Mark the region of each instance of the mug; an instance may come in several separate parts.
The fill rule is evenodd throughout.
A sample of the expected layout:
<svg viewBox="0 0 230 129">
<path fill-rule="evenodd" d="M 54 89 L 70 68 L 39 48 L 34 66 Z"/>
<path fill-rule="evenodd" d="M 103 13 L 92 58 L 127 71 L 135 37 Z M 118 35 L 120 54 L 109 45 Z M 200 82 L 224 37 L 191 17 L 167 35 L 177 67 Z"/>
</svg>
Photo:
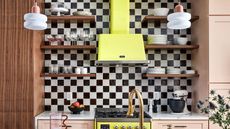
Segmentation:
<svg viewBox="0 0 230 129">
<path fill-rule="evenodd" d="M 88 69 L 86 68 L 81 68 L 81 74 L 87 74 L 88 73 Z"/>
<path fill-rule="evenodd" d="M 81 68 L 75 68 L 75 73 L 77 74 L 81 74 Z"/>
<path fill-rule="evenodd" d="M 59 67 L 60 66 L 56 65 L 51 66 L 53 67 L 53 73 L 58 74 L 59 72 Z"/>
</svg>

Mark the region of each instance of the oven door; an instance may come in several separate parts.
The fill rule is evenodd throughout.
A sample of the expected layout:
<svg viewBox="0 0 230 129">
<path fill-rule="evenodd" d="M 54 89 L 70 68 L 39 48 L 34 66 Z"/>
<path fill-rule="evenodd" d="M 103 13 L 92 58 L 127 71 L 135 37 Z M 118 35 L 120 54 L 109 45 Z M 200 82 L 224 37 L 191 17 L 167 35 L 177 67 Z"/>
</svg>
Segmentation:
<svg viewBox="0 0 230 129">
<path fill-rule="evenodd" d="M 135 128 L 139 127 L 139 122 L 96 122 L 96 129 L 137 129 Z M 144 125 L 144 129 L 151 129 L 151 122 L 145 122 Z"/>
</svg>

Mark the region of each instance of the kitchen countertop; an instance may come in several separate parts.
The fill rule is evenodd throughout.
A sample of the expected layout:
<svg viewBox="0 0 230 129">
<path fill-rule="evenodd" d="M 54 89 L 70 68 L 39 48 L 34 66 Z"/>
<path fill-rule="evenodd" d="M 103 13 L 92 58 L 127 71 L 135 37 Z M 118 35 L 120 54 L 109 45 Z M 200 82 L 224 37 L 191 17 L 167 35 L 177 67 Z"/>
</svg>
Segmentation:
<svg viewBox="0 0 230 129">
<path fill-rule="evenodd" d="M 63 114 L 68 115 L 68 119 L 73 120 L 94 120 L 95 113 L 94 111 L 88 112 L 90 111 L 84 111 L 82 112 L 80 113 L 82 114 L 72 114 L 69 112 L 63 112 Z M 38 119 L 41 120 L 45 120 L 50 119 L 50 113 L 52 112 L 44 112 L 40 114 L 35 117 L 36 122 Z"/>
<path fill-rule="evenodd" d="M 150 116 L 152 116 L 152 120 L 208 120 L 208 116 L 196 113 L 194 113 L 187 115 L 180 115 L 176 114 L 178 115 L 167 113 L 155 113 Z M 69 112 L 65 113 L 67 112 L 62 113 L 68 115 L 69 119 L 72 120 L 94 120 L 94 118 L 95 112 L 93 111 L 90 112 L 84 111 L 80 114 L 72 114 Z M 44 112 L 40 114 L 35 117 L 36 122 L 38 119 L 41 120 L 45 120 L 50 119 L 50 118 L 49 114 L 52 112 Z"/>
<path fill-rule="evenodd" d="M 192 113 L 187 115 L 176 114 L 166 113 L 155 113 L 150 116 L 152 116 L 152 120 L 186 120 L 184 121 L 189 120 L 208 120 L 208 116 L 206 115 L 196 113 Z"/>
</svg>

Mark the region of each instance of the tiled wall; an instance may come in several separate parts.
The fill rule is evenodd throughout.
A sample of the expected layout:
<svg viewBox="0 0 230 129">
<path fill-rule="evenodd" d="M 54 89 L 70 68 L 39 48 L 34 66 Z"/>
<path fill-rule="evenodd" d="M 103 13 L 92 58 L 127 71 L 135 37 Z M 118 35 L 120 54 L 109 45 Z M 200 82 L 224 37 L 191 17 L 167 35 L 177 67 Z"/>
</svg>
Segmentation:
<svg viewBox="0 0 230 129">
<path fill-rule="evenodd" d="M 191 103 L 192 79 L 187 79 L 159 78 L 151 79 L 143 78 L 142 75 L 147 67 L 98 67 L 94 65 L 96 58 L 96 51 L 82 50 L 45 50 L 45 71 L 48 71 L 48 67 L 52 64 L 57 64 L 61 66 L 68 65 L 75 67 L 87 67 L 91 73 L 96 73 L 96 78 L 91 78 L 87 77 L 83 78 L 77 78 L 73 77 L 69 78 L 53 78 L 45 77 L 45 110 L 50 111 L 68 111 L 68 105 L 72 102 L 66 100 L 66 92 L 73 92 L 74 101 L 77 100 L 85 104 L 88 110 L 92 110 L 97 107 L 127 107 L 128 103 L 128 94 L 131 89 L 136 88 L 141 91 L 144 99 L 144 104 L 148 106 L 148 100 L 153 99 L 153 92 L 161 92 L 161 99 L 158 103 L 158 111 L 168 111 L 170 110 L 167 105 L 167 99 L 171 97 L 174 90 L 185 89 L 189 91 L 189 107 L 191 107 Z M 46 30 L 46 35 L 64 35 L 69 31 L 75 31 L 81 29 L 87 29 L 96 34 L 109 33 L 109 0 L 61 0 L 58 2 L 65 2 L 65 5 L 70 8 L 70 13 L 71 13 L 77 10 L 87 10 L 92 12 L 96 17 L 96 25 L 86 23 L 82 24 L 72 23 L 54 23 L 49 24 L 49 29 Z M 177 0 L 131 0 L 130 10 L 131 16 L 130 29 L 130 33 L 143 34 L 146 41 L 147 35 L 160 34 L 168 35 L 168 39 L 171 40 L 175 37 L 181 35 L 187 35 L 190 39 L 191 33 L 190 29 L 187 30 L 175 31 L 167 29 L 166 23 L 162 23 L 158 26 L 153 23 L 149 23 L 147 27 L 142 28 L 141 23 L 142 18 L 146 15 L 151 14 L 152 9 L 158 7 L 166 7 L 171 9 L 170 12 L 172 12 Z M 146 51 L 147 57 L 151 62 L 150 66 L 173 67 L 179 67 L 182 69 L 191 69 L 191 51 L 187 50 L 151 50 Z M 47 15 L 50 15 L 49 9 L 51 4 L 57 2 L 57 0 L 45 0 L 45 11 Z M 191 4 L 185 0 L 181 0 L 187 12 L 191 12 Z M 87 44 L 96 45 L 98 41 L 94 41 Z M 65 44 L 69 44 L 67 41 Z"/>
</svg>

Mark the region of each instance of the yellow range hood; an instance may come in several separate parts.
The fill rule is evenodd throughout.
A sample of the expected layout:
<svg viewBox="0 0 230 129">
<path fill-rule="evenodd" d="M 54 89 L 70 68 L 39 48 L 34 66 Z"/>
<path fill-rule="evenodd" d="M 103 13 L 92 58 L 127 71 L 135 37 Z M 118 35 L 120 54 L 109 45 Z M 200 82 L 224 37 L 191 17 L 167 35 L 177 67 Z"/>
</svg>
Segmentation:
<svg viewBox="0 0 230 129">
<path fill-rule="evenodd" d="M 98 59 L 96 63 L 99 65 L 102 64 L 102 65 L 133 64 L 147 64 L 146 56 L 144 46 L 143 36 L 140 34 L 131 34 L 129 33 L 130 19 L 129 8 L 130 10 L 130 0 L 110 0 L 110 30 L 111 34 L 100 34 L 99 36 L 98 51 Z"/>
</svg>

